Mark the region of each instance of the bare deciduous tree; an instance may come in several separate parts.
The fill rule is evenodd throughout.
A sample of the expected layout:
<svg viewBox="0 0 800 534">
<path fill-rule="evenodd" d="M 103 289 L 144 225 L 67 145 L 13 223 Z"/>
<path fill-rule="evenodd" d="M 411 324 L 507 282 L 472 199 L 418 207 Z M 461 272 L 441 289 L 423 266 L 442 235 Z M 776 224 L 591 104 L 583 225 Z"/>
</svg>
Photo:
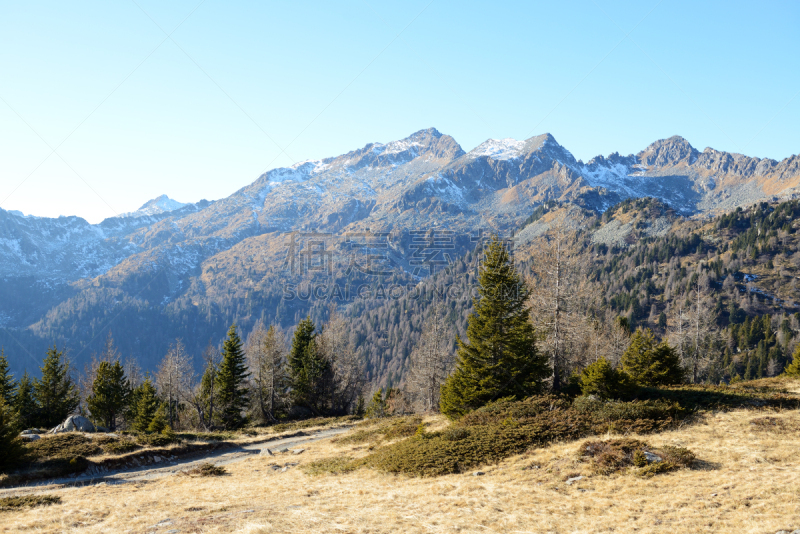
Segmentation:
<svg viewBox="0 0 800 534">
<path fill-rule="evenodd" d="M 566 225 L 564 214 L 560 214 L 543 237 L 545 242 L 535 248 L 532 255 L 532 266 L 533 276 L 527 280 L 531 296 L 529 302 L 532 320 L 541 339 L 540 346 L 549 357 L 553 371 L 552 388 L 559 391 L 564 384 L 570 372 L 590 358 L 591 347 L 587 342 L 592 330 L 592 325 L 587 312 L 596 299 L 596 292 L 588 282 L 585 265 L 577 255 L 570 254 L 569 247 L 576 240 L 576 233 Z"/>
<path fill-rule="evenodd" d="M 693 383 L 699 383 L 712 363 L 719 333 L 713 317 L 713 300 L 706 294 L 698 284 L 689 298 L 689 306 L 677 305 L 668 324 L 668 338 L 671 345 L 675 346 L 684 366 L 688 371 Z"/>
<path fill-rule="evenodd" d="M 331 409 L 334 413 L 347 413 L 355 404 L 365 385 L 365 374 L 364 367 L 353 346 L 350 336 L 350 330 L 344 317 L 337 311 L 335 307 L 331 307 L 328 321 L 324 326 L 317 340 L 318 348 L 331 365 L 333 372 L 333 383 L 330 389 L 332 394 Z"/>
<path fill-rule="evenodd" d="M 160 394 L 167 404 L 169 424 L 174 428 L 177 421 L 178 411 L 180 403 L 188 398 L 195 380 L 195 374 L 189 357 L 181 340 L 178 339 L 171 345 L 167 354 L 162 361 L 156 375 L 156 384 Z"/>
<path fill-rule="evenodd" d="M 246 351 L 251 375 L 252 389 L 254 400 L 252 404 L 258 412 L 258 416 L 265 422 L 276 422 L 276 412 L 287 402 L 287 392 L 289 377 L 286 360 L 288 351 L 283 334 L 272 324 L 267 330 L 260 321 L 249 336 Z"/>
<path fill-rule="evenodd" d="M 454 334 L 452 330 L 445 320 L 445 309 L 443 304 L 437 303 L 432 306 L 431 313 L 426 322 L 417 345 L 411 353 L 409 366 L 408 385 L 420 410 L 424 412 L 437 412 L 439 408 L 439 402 L 440 388 L 452 370 L 454 362 L 453 344 Z"/>
</svg>

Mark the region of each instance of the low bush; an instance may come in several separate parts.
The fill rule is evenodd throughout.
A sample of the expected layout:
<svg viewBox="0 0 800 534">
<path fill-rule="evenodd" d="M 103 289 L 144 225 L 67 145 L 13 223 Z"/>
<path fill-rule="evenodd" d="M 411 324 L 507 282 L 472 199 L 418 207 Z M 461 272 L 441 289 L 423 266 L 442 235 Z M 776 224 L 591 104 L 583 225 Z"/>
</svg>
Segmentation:
<svg viewBox="0 0 800 534">
<path fill-rule="evenodd" d="M 422 418 L 418 416 L 408 416 L 381 420 L 373 426 L 344 436 L 340 438 L 335 438 L 331 441 L 343 444 L 353 444 L 377 441 L 392 441 L 412 436 L 416 433 L 417 429 L 422 422 Z"/>
<path fill-rule="evenodd" d="M 441 431 L 433 432 L 415 432 L 414 437 L 382 447 L 355 463 L 388 472 L 419 476 L 433 476 L 463 472 L 479 465 L 497 462 L 509 456 L 521 453 L 532 447 L 540 447 L 554 442 L 578 439 L 593 434 L 610 432 L 635 433 L 659 431 L 672 425 L 685 414 L 678 404 L 666 401 L 643 401 L 619 402 L 581 397 L 573 401 L 565 396 L 543 395 L 516 401 L 505 399 L 487 405 L 464 416 L 460 421 Z M 344 442 L 355 442 L 366 438 L 368 433 L 378 431 L 374 429 L 357 432 L 340 440 Z"/>
<path fill-rule="evenodd" d="M 800 397 L 780 390 L 767 387 L 748 387 L 747 382 L 733 386 L 684 385 L 656 388 L 643 388 L 637 395 L 638 399 L 653 400 L 663 400 L 677 403 L 687 411 L 712 410 L 727 410 L 741 408 L 764 407 L 771 407 L 781 409 L 800 409 Z"/>
<path fill-rule="evenodd" d="M 344 456 L 342 457 L 334 457 L 321 459 L 303 465 L 299 468 L 307 474 L 312 476 L 324 474 L 343 474 L 351 472 L 358 468 L 358 464 L 350 457 Z"/>
<path fill-rule="evenodd" d="M 218 466 L 208 462 L 205 462 L 191 469 L 184 471 L 183 474 L 191 476 L 222 476 L 228 473 L 224 467 Z"/>
<path fill-rule="evenodd" d="M 135 433 L 131 434 L 134 438 L 136 443 L 143 446 L 161 447 L 175 443 L 179 443 L 182 441 L 180 436 L 169 429 L 169 427 L 165 427 L 164 431 L 157 433 Z"/>
<path fill-rule="evenodd" d="M 79 433 L 65 433 L 46 436 L 38 440 L 25 444 L 33 461 L 42 461 L 50 459 L 68 459 L 79 456 L 85 457 L 102 454 L 103 450 L 98 441 L 94 440 Z"/>
<path fill-rule="evenodd" d="M 15 511 L 24 508 L 31 508 L 41 506 L 46 506 L 54 504 L 59 504 L 61 501 L 61 497 L 52 495 L 35 495 L 11 497 L 0 498 L 0 511 Z"/>
<path fill-rule="evenodd" d="M 690 467 L 695 459 L 694 453 L 684 448 L 665 446 L 658 448 L 652 447 L 645 442 L 633 439 L 624 439 L 589 441 L 582 444 L 579 449 L 579 456 L 590 463 L 595 473 L 603 475 L 608 475 L 628 469 L 634 469 L 634 473 L 640 476 L 648 477 L 686 467 Z"/>
</svg>

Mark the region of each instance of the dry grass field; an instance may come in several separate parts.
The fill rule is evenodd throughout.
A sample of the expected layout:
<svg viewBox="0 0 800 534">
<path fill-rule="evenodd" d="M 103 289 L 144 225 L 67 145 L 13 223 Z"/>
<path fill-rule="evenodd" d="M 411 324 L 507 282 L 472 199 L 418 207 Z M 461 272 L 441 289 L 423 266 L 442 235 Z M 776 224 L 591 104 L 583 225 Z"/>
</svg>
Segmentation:
<svg viewBox="0 0 800 534">
<path fill-rule="evenodd" d="M 696 532 L 772 533 L 800 528 L 800 412 L 755 409 L 707 413 L 681 428 L 640 438 L 655 446 L 671 445 L 690 448 L 699 458 L 693 467 L 642 479 L 628 471 L 611 476 L 593 475 L 590 466 L 580 460 L 578 453 L 582 441 L 554 444 L 480 469 L 486 474 L 475 476 L 471 473 L 428 478 L 408 478 L 362 469 L 343 475 L 306 475 L 302 465 L 319 459 L 340 456 L 358 457 L 368 452 L 369 444 L 341 444 L 329 439 L 312 444 L 300 455 L 255 456 L 226 466 L 227 474 L 218 477 L 174 476 L 147 483 L 48 490 L 48 494 L 60 497 L 60 504 L 0 513 L 0 532 L 203 532 L 290 533 L 475 532 L 485 533 Z M 586 477 L 568 486 L 564 480 L 579 474 Z M 297 462 L 284 471 L 271 468 Z M 431 422 L 436 426 L 446 424 L 441 419 Z"/>
</svg>

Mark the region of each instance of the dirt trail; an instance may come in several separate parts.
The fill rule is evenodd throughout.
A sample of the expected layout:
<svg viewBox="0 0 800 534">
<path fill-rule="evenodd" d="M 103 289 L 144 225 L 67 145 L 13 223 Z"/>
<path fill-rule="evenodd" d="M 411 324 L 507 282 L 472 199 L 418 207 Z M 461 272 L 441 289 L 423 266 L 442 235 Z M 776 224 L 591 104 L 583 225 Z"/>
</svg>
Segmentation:
<svg viewBox="0 0 800 534">
<path fill-rule="evenodd" d="M 282 453 L 276 452 L 285 449 L 293 449 L 300 448 L 304 445 L 346 432 L 351 426 L 320 430 L 310 435 L 268 439 L 234 446 L 223 449 L 194 453 L 177 457 L 165 457 L 157 464 L 138 467 L 129 467 L 97 473 L 84 473 L 74 477 L 68 477 L 39 481 L 18 487 L 0 489 L 0 497 L 12 495 L 28 494 L 57 489 L 72 488 L 101 483 L 112 484 L 141 483 L 176 474 L 206 462 L 219 466 L 230 464 L 261 453 L 263 449 L 268 449 L 274 453 L 276 459 L 291 461 L 290 458 L 297 458 L 290 452 Z"/>
</svg>

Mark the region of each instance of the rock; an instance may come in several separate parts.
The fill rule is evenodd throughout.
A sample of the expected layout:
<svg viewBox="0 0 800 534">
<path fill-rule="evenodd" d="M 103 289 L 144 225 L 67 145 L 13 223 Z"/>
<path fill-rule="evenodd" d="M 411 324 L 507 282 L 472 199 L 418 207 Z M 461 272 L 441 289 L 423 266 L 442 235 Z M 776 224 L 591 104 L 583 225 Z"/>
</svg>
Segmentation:
<svg viewBox="0 0 800 534">
<path fill-rule="evenodd" d="M 279 470 L 282 468 L 278 465 L 274 465 L 270 466 L 273 470 Z"/>
<path fill-rule="evenodd" d="M 572 485 L 572 484 L 585 478 L 585 477 L 581 475 L 582 476 L 573 477 L 566 480 L 566 484 L 568 485 Z"/>
<path fill-rule="evenodd" d="M 306 450 L 304 449 L 296 449 L 291 451 L 293 455 L 297 455 L 301 454 Z"/>
<path fill-rule="evenodd" d="M 289 448 L 283 448 L 281 449 L 280 449 L 276 452 L 283 453 L 289 452 Z"/>
<path fill-rule="evenodd" d="M 286 466 L 281 469 L 281 472 L 286 472 L 289 468 L 289 466 Z"/>
<path fill-rule="evenodd" d="M 154 463 L 160 463 L 162 460 L 163 459 L 159 456 L 154 456 L 153 459 Z"/>
<path fill-rule="evenodd" d="M 481 476 L 485 474 L 485 472 L 480 471 L 476 471 L 471 475 L 474 476 Z"/>
<path fill-rule="evenodd" d="M 653 453 L 647 451 L 643 451 L 643 454 L 648 462 L 649 463 L 657 463 L 662 461 L 661 457 Z"/>
<path fill-rule="evenodd" d="M 265 449 L 261 449 L 260 453 L 261 455 L 274 456 L 274 455 L 272 452 L 269 448 L 263 448 Z"/>
<path fill-rule="evenodd" d="M 54 434 L 57 433 L 77 431 L 82 432 L 94 432 L 95 428 L 89 419 L 79 415 L 74 415 L 69 417 L 62 423 L 49 432 Z"/>
<path fill-rule="evenodd" d="M 21 438 L 26 441 L 31 442 L 41 439 L 40 435 L 34 434 L 21 434 Z"/>
</svg>

